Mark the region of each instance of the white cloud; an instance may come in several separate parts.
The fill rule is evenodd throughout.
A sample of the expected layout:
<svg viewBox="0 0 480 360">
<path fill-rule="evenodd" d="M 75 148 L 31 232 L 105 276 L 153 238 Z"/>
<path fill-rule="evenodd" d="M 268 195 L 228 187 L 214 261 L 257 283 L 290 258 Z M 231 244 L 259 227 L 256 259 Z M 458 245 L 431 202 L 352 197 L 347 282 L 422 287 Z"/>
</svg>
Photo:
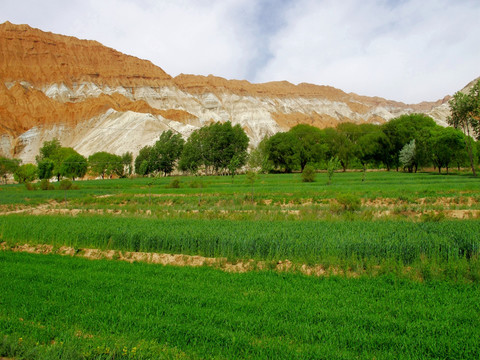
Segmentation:
<svg viewBox="0 0 480 360">
<path fill-rule="evenodd" d="M 458 90 L 475 77 L 480 75 L 480 45 L 480 27 L 477 22 L 480 12 L 480 3 L 472 1 L 420 1 L 412 0 L 395 3 L 383 1 L 323 1 L 301 0 L 289 14 L 286 26 L 272 38 L 271 50 L 274 56 L 265 67 L 260 81 L 287 79 L 294 82 L 306 82 L 329 85 L 364 95 L 375 95 L 407 102 L 418 102 L 424 100 L 435 100 Z"/>
<path fill-rule="evenodd" d="M 0 22 L 26 23 L 44 30 L 98 41 L 125 53 L 150 60 L 173 76 L 180 73 L 209 74 L 258 82 L 281 80 L 331 85 L 345 91 L 409 102 L 437 99 L 456 91 L 480 74 L 480 27 L 478 23 L 480 4 L 477 0 L 366 0 L 172 0 L 43 0 L 1 0 L 0 5 Z"/>
</svg>

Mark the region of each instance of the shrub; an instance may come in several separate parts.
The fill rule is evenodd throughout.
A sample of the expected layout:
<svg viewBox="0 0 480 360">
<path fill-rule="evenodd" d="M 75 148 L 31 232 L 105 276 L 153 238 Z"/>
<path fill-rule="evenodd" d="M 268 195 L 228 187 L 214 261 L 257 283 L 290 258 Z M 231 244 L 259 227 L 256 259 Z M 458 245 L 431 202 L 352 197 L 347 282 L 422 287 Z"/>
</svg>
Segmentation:
<svg viewBox="0 0 480 360">
<path fill-rule="evenodd" d="M 36 190 L 35 185 L 29 182 L 25 182 L 25 186 L 27 190 L 31 191 Z"/>
<path fill-rule="evenodd" d="M 165 187 L 170 188 L 180 188 L 180 184 L 181 184 L 180 180 L 177 178 L 174 179 Z"/>
<path fill-rule="evenodd" d="M 47 180 L 49 179 L 42 179 L 40 183 L 39 184 L 39 188 L 42 190 L 54 190 L 54 186 Z"/>
<path fill-rule="evenodd" d="M 351 212 L 360 210 L 361 206 L 361 199 L 357 196 L 350 194 L 345 194 L 337 197 L 337 201 L 343 211 Z"/>
<path fill-rule="evenodd" d="M 306 165 L 303 171 L 301 176 L 302 178 L 302 182 L 313 182 L 315 181 L 316 173 L 314 167 L 310 165 Z"/>
<path fill-rule="evenodd" d="M 67 179 L 63 179 L 65 180 L 60 181 L 59 188 L 61 190 L 75 190 L 79 188 L 78 185 L 71 183 L 73 182 Z"/>
</svg>

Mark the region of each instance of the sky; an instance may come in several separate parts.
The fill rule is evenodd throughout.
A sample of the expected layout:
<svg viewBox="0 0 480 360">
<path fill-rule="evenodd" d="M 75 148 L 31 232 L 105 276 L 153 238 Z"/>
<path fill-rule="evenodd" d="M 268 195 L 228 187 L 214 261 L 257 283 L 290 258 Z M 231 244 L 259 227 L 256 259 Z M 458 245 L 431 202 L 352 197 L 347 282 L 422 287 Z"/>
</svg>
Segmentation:
<svg viewBox="0 0 480 360">
<path fill-rule="evenodd" d="M 179 74 L 215 75 L 231 79 L 244 79 L 255 83 L 285 80 L 295 84 L 304 82 L 331 86 L 361 95 L 374 96 L 410 103 L 438 100 L 459 90 L 480 75 L 480 0 L 40 0 L 0 0 L 0 22 L 9 21 L 15 24 L 28 24 L 39 29 L 90 40 L 95 40 L 126 54 L 149 60 L 174 77 Z"/>
</svg>

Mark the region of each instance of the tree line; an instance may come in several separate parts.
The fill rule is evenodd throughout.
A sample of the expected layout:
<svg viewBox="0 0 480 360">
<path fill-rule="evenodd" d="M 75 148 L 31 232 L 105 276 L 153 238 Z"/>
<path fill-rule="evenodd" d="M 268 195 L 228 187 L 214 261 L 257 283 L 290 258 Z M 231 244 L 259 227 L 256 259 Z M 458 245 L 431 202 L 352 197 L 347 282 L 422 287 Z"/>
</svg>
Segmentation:
<svg viewBox="0 0 480 360">
<path fill-rule="evenodd" d="M 309 125 L 300 124 L 283 133 L 278 133 L 263 140 L 251 154 L 251 163 L 265 172 L 272 171 L 290 172 L 295 171 L 303 171 L 307 163 L 317 169 L 327 169 L 330 160 L 337 159 L 343 171 L 354 168 L 361 169 L 371 168 L 400 169 L 411 172 L 416 172 L 418 168 L 432 166 L 440 172 L 453 166 L 459 167 L 468 166 L 468 154 L 465 143 L 471 144 L 472 150 L 475 155 L 479 154 L 478 145 L 472 138 L 465 135 L 460 131 L 451 127 L 445 128 L 436 124 L 432 118 L 422 114 L 401 115 L 382 125 L 367 124 L 341 123 L 335 128 L 319 129 Z"/>
<path fill-rule="evenodd" d="M 37 179 L 44 180 L 48 180 L 54 177 L 59 181 L 63 178 L 69 178 L 73 180 L 77 178 L 82 178 L 89 172 L 94 176 L 98 176 L 104 178 L 113 176 L 124 177 L 133 173 L 133 153 L 127 152 L 120 156 L 104 152 L 97 152 L 86 158 L 70 147 L 62 147 L 58 139 L 54 138 L 53 140 L 44 142 L 36 158 L 36 164 L 21 164 L 18 159 L 11 159 L 0 157 L 0 176 L 3 177 L 5 184 L 9 174 L 13 174 L 14 180 L 20 183 L 27 183 Z"/>
</svg>

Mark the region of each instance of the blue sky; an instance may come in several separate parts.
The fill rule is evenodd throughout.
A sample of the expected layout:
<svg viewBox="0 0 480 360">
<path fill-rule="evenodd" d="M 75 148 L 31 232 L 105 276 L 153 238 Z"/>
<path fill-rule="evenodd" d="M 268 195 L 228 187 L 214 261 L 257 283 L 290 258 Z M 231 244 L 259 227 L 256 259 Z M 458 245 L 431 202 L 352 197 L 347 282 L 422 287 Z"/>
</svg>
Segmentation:
<svg viewBox="0 0 480 360">
<path fill-rule="evenodd" d="M 379 96 L 408 103 L 437 100 L 460 89 L 480 74 L 480 1 L 475 0 L 256 0 L 30 0 L 0 0 L 0 22 L 26 23 L 43 30 L 97 41 L 130 55 L 150 60 L 173 76 L 183 73 L 206 75 L 212 74 L 230 79 L 246 79 L 252 82 L 286 80 L 296 84 L 302 82 L 333 86 L 348 92 L 371 96 Z"/>
</svg>

